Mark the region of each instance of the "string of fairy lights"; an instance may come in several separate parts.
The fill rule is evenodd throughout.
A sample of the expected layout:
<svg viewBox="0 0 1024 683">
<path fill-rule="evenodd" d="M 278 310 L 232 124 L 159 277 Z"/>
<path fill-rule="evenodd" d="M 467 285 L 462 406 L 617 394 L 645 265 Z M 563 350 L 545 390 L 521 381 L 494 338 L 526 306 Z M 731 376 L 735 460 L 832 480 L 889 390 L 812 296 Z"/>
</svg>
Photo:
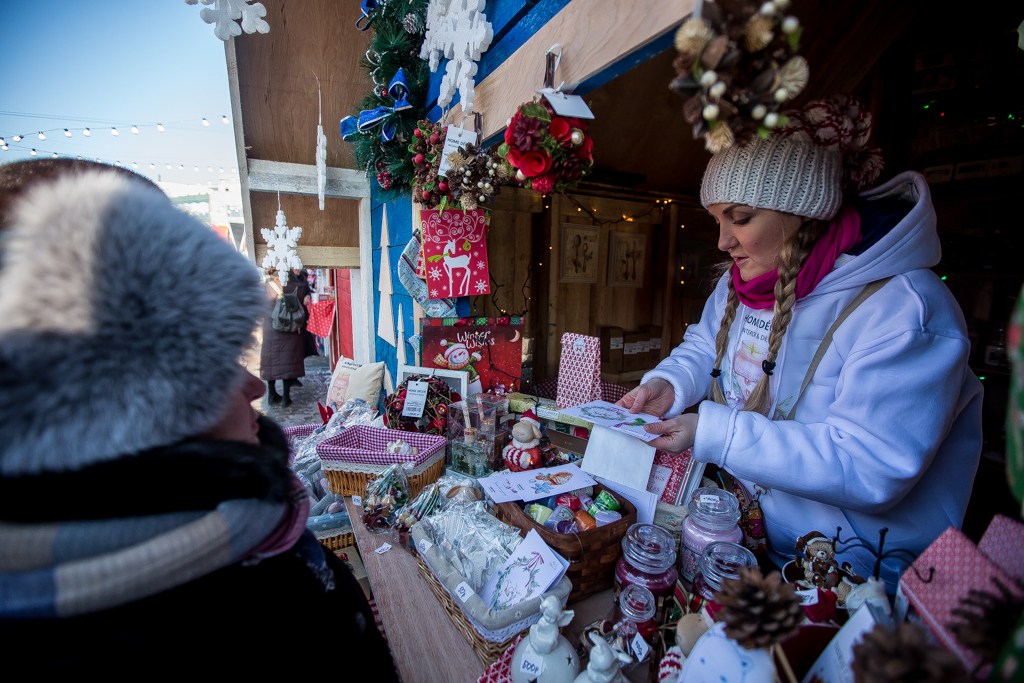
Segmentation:
<svg viewBox="0 0 1024 683">
<path fill-rule="evenodd" d="M 138 135 L 151 131 L 162 134 L 175 129 L 184 129 L 183 124 L 193 124 L 190 129 L 197 123 L 205 129 L 211 129 L 211 119 L 203 117 L 198 121 L 183 119 L 174 121 L 136 124 L 127 124 L 102 120 L 0 111 L 0 117 L 7 116 L 70 121 L 94 124 L 89 126 L 72 125 L 41 129 L 31 132 L 0 135 L 0 151 L 27 152 L 30 157 L 39 157 L 93 159 L 97 162 L 104 162 L 103 157 L 63 152 L 48 148 L 32 147 L 33 143 L 47 141 L 52 137 L 58 139 L 62 136 L 67 139 L 82 137 L 88 139 L 107 134 L 116 139 L 124 135 Z M 169 161 L 155 162 L 107 160 L 115 166 L 130 167 L 137 170 L 147 167 L 153 171 L 159 168 L 185 170 L 189 167 L 199 173 L 205 166 L 206 172 L 213 173 L 215 166 L 207 163 L 173 163 Z M 220 122 L 224 125 L 230 125 L 231 121 L 227 115 L 221 115 Z M 226 173 L 226 167 L 217 165 L 218 173 Z M 232 167 L 229 172 L 237 175 L 237 167 Z"/>
</svg>

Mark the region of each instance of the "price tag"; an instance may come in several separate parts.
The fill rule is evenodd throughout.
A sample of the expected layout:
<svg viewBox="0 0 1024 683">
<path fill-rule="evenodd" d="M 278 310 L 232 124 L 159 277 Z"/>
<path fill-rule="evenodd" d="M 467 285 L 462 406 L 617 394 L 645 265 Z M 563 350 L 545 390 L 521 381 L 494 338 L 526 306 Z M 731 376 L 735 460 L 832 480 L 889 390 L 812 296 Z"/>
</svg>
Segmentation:
<svg viewBox="0 0 1024 683">
<path fill-rule="evenodd" d="M 636 633 L 631 642 L 631 648 L 637 659 L 640 662 L 644 661 L 650 649 L 650 648 L 640 634 Z"/>
<path fill-rule="evenodd" d="M 614 350 L 623 348 L 624 337 L 610 337 L 610 349 Z"/>
<path fill-rule="evenodd" d="M 532 653 L 524 654 L 519 671 L 534 677 L 539 677 L 544 669 L 544 660 Z"/>
<path fill-rule="evenodd" d="M 391 544 L 385 543 L 374 551 L 378 554 L 383 554 L 392 548 Z"/>
<path fill-rule="evenodd" d="M 540 417 L 548 419 L 557 419 L 559 414 L 558 410 L 553 410 L 549 408 L 537 407 L 536 414 Z"/>
<path fill-rule="evenodd" d="M 362 501 L 361 496 L 353 495 L 352 498 L 352 502 L 354 506 L 361 507 L 362 505 Z"/>
<path fill-rule="evenodd" d="M 448 172 L 451 168 L 448 162 L 448 156 L 453 152 L 458 151 L 459 147 L 464 147 L 468 144 L 476 145 L 477 141 L 477 133 L 474 131 L 466 130 L 460 127 L 449 125 L 446 130 L 446 135 L 445 140 L 441 154 L 441 159 L 439 164 L 438 175 L 446 177 Z"/>
<path fill-rule="evenodd" d="M 581 96 L 554 91 L 549 92 L 543 92 L 545 97 L 558 115 L 576 118 L 594 119 L 594 115 Z"/>
<path fill-rule="evenodd" d="M 699 502 L 702 504 L 709 504 L 713 505 L 719 503 L 719 497 L 714 495 L 708 494 L 703 494 L 699 496 Z"/>
<path fill-rule="evenodd" d="M 402 413 L 402 417 L 409 417 L 417 419 L 423 416 L 429 384 L 424 381 L 411 381 L 407 383 L 407 391 Z"/>
<path fill-rule="evenodd" d="M 662 338 L 652 338 L 651 342 L 650 342 L 652 350 L 661 350 Z"/>
<path fill-rule="evenodd" d="M 796 595 L 800 597 L 802 606 L 810 606 L 818 603 L 818 589 L 816 588 L 800 591 L 795 591 Z"/>
<path fill-rule="evenodd" d="M 433 545 L 429 540 L 425 539 L 421 539 L 417 546 L 418 549 L 421 554 L 425 554 Z"/>
<path fill-rule="evenodd" d="M 470 587 L 468 583 L 464 581 L 456 587 L 455 592 L 462 602 L 465 603 L 468 599 L 470 597 L 475 594 L 475 591 Z"/>
<path fill-rule="evenodd" d="M 586 342 L 582 339 L 576 339 L 573 344 L 573 349 L 574 353 L 580 354 L 585 353 L 586 349 Z"/>
</svg>

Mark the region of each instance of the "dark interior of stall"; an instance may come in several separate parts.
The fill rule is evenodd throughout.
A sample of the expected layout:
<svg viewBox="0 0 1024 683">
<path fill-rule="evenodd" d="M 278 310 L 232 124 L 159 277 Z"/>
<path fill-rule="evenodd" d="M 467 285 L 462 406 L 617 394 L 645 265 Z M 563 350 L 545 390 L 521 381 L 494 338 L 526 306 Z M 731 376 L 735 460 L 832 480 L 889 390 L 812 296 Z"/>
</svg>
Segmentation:
<svg viewBox="0 0 1024 683">
<path fill-rule="evenodd" d="M 986 3 L 984 12 L 921 2 L 795 0 L 792 7 L 804 24 L 801 51 L 811 65 L 811 83 L 794 105 L 842 92 L 858 96 L 873 111 L 875 143 L 882 148 L 886 166 L 879 183 L 907 169 L 924 173 L 931 189 L 944 256 L 934 269 L 962 307 L 971 342 L 970 366 L 985 386 L 983 454 L 963 531 L 977 541 L 995 513 L 1018 514 L 1004 476 L 1005 422 L 1010 371 L 1006 350 L 1006 327 L 1024 280 L 1021 208 L 1024 153 L 1024 54 L 1017 46 L 1020 4 L 1009 1 Z M 603 368 L 602 379 L 629 387 L 682 340 L 686 325 L 697 322 L 713 284 L 712 267 L 721 260 L 715 225 L 697 199 L 707 155 L 681 116 L 682 101 L 668 89 L 676 51 L 671 47 L 584 95 L 596 117 L 588 129 L 594 140 L 596 170 L 575 192 L 538 197 L 510 191 L 497 199 L 489 237 L 492 277 L 492 294 L 471 299 L 473 315 L 523 314 L 532 346 L 527 350 L 524 379 L 540 382 L 557 374 L 560 337 L 567 331 L 599 336 L 610 325 L 622 330 L 626 339 L 661 337 L 665 342 L 628 368 Z M 593 230 L 598 250 L 592 267 L 580 255 L 579 226 Z"/>
</svg>

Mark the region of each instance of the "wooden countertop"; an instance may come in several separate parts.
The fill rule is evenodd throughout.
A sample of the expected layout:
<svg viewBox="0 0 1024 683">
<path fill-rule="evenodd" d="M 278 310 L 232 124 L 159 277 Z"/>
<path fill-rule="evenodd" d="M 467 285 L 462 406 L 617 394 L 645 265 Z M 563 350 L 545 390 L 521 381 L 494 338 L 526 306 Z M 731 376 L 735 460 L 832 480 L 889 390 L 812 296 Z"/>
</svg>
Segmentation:
<svg viewBox="0 0 1024 683">
<path fill-rule="evenodd" d="M 457 629 L 417 570 L 416 561 L 411 552 L 396 546 L 395 537 L 387 534 L 373 534 L 361 522 L 361 509 L 352 505 L 350 496 L 345 498 L 357 544 L 389 642 L 394 659 L 404 683 L 473 683 L 483 674 L 484 667 L 469 644 Z M 395 546 L 381 555 L 374 551 L 387 541 Z"/>
</svg>

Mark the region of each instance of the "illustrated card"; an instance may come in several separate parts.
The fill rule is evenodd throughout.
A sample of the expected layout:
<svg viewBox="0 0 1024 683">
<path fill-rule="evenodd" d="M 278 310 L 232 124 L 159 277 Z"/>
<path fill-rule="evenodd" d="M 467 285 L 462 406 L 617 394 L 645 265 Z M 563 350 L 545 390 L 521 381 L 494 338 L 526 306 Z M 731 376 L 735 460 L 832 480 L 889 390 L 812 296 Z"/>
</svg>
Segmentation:
<svg viewBox="0 0 1024 683">
<path fill-rule="evenodd" d="M 568 567 L 568 562 L 549 547 L 535 530 L 531 530 L 516 549 L 499 569 L 486 583 L 480 593 L 482 599 L 493 611 L 504 611 L 542 594 L 561 579 Z"/>
<path fill-rule="evenodd" d="M 657 417 L 643 413 L 631 414 L 628 409 L 602 400 L 597 400 L 578 406 L 562 409 L 563 413 L 580 418 L 593 424 L 611 429 L 635 437 L 647 443 L 655 439 L 659 436 L 644 431 L 644 425 L 661 421 Z"/>
<path fill-rule="evenodd" d="M 522 500 L 528 502 L 591 486 L 596 483 L 593 478 L 573 464 L 562 465 L 562 466 L 538 469 L 515 473 L 503 473 L 480 479 L 478 482 L 495 503 Z"/>
</svg>

